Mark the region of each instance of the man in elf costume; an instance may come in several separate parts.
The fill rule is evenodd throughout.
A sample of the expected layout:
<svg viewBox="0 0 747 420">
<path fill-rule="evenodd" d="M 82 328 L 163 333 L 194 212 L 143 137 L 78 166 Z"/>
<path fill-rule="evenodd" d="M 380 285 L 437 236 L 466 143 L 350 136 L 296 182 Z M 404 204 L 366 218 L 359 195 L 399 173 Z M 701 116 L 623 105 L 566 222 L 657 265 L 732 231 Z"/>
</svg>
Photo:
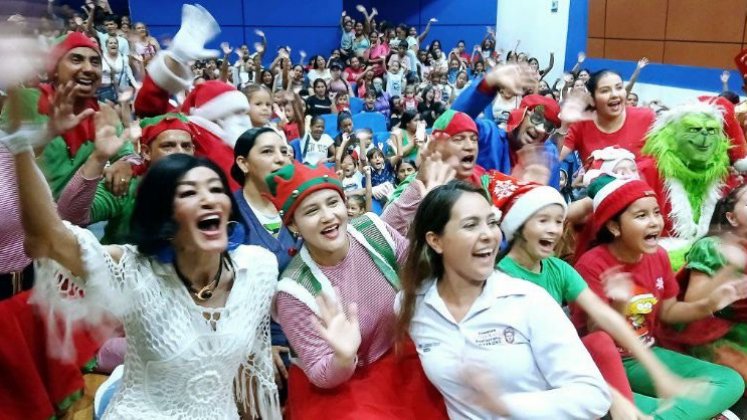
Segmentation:
<svg viewBox="0 0 747 420">
<path fill-rule="evenodd" d="M 123 244 L 127 242 L 131 217 L 134 210 L 136 194 L 140 177 L 133 178 L 125 195 L 121 197 L 116 197 L 106 189 L 100 180 L 103 166 L 100 158 L 93 153 L 88 161 L 74 176 L 62 192 L 58 201 L 58 211 L 63 219 L 82 226 L 103 221 L 108 222 L 101 242 L 105 244 Z M 192 139 L 192 127 L 185 115 L 173 113 L 141 120 L 142 135 L 140 139 L 141 155 L 146 167 L 164 157 L 176 153 L 194 154 L 194 145 Z"/>
<path fill-rule="evenodd" d="M 218 24 L 208 11 L 198 5 L 184 4 L 182 11 L 182 24 L 169 49 L 161 51 L 152 60 L 147 68 L 147 73 L 134 104 L 136 114 L 141 117 L 152 117 L 175 111 L 176 107 L 170 104 L 170 96 L 184 92 L 192 87 L 193 81 L 191 63 L 199 59 L 212 58 L 218 55 L 217 51 L 204 49 L 205 44 L 215 37 L 220 31 Z M 209 158 L 229 174 L 234 161 L 233 146 L 240 135 L 253 126 L 247 112 L 250 106 L 247 97 L 230 84 L 215 80 L 211 80 L 195 86 L 187 96 L 180 108 L 193 124 L 195 151 L 195 156 L 203 156 Z M 229 182 L 233 190 L 241 187 L 229 177 Z"/>
<path fill-rule="evenodd" d="M 56 137 L 45 146 L 39 159 L 55 199 L 75 173 L 93 152 L 95 132 L 93 115 L 107 105 L 100 104 L 96 98 L 96 91 L 100 84 L 102 71 L 100 50 L 95 41 L 80 32 L 72 32 L 57 39 L 48 55 L 47 71 L 50 83 L 41 84 L 34 88 L 24 88 L 19 91 L 22 107 L 21 113 L 26 121 L 37 124 L 46 124 L 53 109 L 58 94 L 73 97 L 73 113 L 84 117 L 76 126 Z M 113 164 L 107 170 L 108 187 L 116 193 L 121 194 L 126 188 L 132 175 L 132 166 L 138 162 L 122 158 L 133 156 L 132 143 L 125 143 L 112 160 Z M 5 106 L 2 117 L 3 124 L 8 120 L 8 114 L 13 111 Z"/>
<path fill-rule="evenodd" d="M 712 103 L 700 102 L 691 102 L 661 114 L 648 134 L 642 153 L 643 157 L 638 163 L 641 176 L 656 192 L 665 224 L 660 243 L 669 253 L 673 268 L 678 269 L 684 263 L 684 256 L 693 242 L 707 234 L 716 203 L 723 195 L 725 189 L 735 184 L 738 179 L 729 172 L 733 162 L 737 170 L 744 170 L 744 159 L 730 158 L 730 150 L 740 150 L 739 143 L 732 137 L 727 137 L 724 130 L 726 114 Z"/>
</svg>

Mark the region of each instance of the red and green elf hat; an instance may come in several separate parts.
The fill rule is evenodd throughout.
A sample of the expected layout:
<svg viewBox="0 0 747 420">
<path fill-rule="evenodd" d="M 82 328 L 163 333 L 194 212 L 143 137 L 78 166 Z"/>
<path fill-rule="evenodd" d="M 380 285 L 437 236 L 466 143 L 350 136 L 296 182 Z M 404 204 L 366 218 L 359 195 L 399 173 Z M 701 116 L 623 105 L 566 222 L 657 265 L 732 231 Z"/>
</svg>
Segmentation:
<svg viewBox="0 0 747 420">
<path fill-rule="evenodd" d="M 48 57 L 47 69 L 49 77 L 52 77 L 55 73 L 57 65 L 64 55 L 69 51 L 75 48 L 83 47 L 92 49 L 100 55 L 101 53 L 98 44 L 92 39 L 80 32 L 71 32 L 71 33 L 61 36 L 55 39 L 52 48 Z"/>
<path fill-rule="evenodd" d="M 623 211 L 634 202 L 641 198 L 650 197 L 657 197 L 652 188 L 644 181 L 636 179 L 618 179 L 608 175 L 601 175 L 592 181 L 588 189 L 588 195 L 593 199 L 593 220 L 592 224 L 593 234 L 594 238 L 605 224 L 615 216 Z"/>
<path fill-rule="evenodd" d="M 478 135 L 478 133 L 476 125 L 473 119 L 465 113 L 453 110 L 450 109 L 444 112 L 433 124 L 433 136 L 437 137 L 441 136 L 446 137 L 451 137 L 463 132 L 471 132 Z"/>
<path fill-rule="evenodd" d="M 162 132 L 169 130 L 181 130 L 187 132 L 192 136 L 193 134 L 189 121 L 186 116 L 180 113 L 169 113 L 149 118 L 145 118 L 140 121 L 140 127 L 142 128 L 141 143 L 147 145 L 157 138 Z"/>
<path fill-rule="evenodd" d="M 341 197 L 345 197 L 342 184 L 335 174 L 328 168 L 324 166 L 307 166 L 295 161 L 293 163 L 282 167 L 268 175 L 265 179 L 269 190 L 269 194 L 264 194 L 275 206 L 280 213 L 284 223 L 289 224 L 296 209 L 304 199 L 313 192 L 325 189 L 331 189 L 339 193 Z"/>
</svg>

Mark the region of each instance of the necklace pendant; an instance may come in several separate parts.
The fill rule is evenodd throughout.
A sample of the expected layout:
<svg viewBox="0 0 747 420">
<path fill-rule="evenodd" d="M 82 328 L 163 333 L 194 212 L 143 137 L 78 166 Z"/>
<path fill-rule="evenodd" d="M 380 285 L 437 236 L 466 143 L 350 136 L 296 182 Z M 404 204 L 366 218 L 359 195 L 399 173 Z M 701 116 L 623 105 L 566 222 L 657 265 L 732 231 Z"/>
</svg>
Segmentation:
<svg viewBox="0 0 747 420">
<path fill-rule="evenodd" d="M 196 296 L 198 300 L 203 301 L 209 300 L 213 295 L 213 291 L 208 289 L 204 288 L 197 293 Z"/>
</svg>

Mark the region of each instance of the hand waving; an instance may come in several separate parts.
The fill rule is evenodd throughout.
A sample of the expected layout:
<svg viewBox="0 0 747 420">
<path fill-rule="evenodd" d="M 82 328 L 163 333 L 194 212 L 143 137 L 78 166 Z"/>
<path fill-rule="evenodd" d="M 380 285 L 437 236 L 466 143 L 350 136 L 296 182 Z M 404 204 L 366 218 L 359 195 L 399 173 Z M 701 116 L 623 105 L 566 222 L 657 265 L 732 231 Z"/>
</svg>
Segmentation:
<svg viewBox="0 0 747 420">
<path fill-rule="evenodd" d="M 79 88 L 71 81 L 57 89 L 53 99 L 52 110 L 49 117 L 48 124 L 48 128 L 53 136 L 61 134 L 75 127 L 87 118 L 94 114 L 95 110 L 88 108 L 77 114 L 74 113 L 74 99 Z"/>
<path fill-rule="evenodd" d="M 361 336 L 358 317 L 358 311 L 357 306 L 354 302 L 348 306 L 348 312 L 346 315 L 339 299 L 339 294 L 336 290 L 337 299 L 329 296 L 323 293 L 315 299 L 319 308 L 319 317 L 312 316 L 311 321 L 320 335 L 330 346 L 334 351 L 336 356 L 344 360 L 350 360 L 354 359 L 361 343 Z"/>
<path fill-rule="evenodd" d="M 537 80 L 532 73 L 530 67 L 525 64 L 505 64 L 507 65 L 496 66 L 486 77 L 487 82 L 492 86 L 505 89 L 515 95 L 520 95 L 524 94 L 526 90 L 532 89 L 536 90 Z"/>
</svg>

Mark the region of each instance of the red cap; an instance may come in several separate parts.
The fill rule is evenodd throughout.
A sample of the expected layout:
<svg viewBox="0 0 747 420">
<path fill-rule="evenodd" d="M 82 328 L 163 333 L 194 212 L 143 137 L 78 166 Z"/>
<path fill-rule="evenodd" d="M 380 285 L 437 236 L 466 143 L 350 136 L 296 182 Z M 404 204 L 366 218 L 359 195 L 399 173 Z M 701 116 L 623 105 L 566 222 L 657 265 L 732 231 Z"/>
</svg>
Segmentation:
<svg viewBox="0 0 747 420">
<path fill-rule="evenodd" d="M 142 133 L 140 141 L 143 144 L 147 145 L 157 138 L 162 132 L 169 130 L 181 130 L 187 132 L 191 135 L 193 134 L 189 121 L 181 114 L 169 113 L 157 117 L 147 118 L 141 120 Z"/>
<path fill-rule="evenodd" d="M 72 32 L 68 34 L 58 38 L 56 43 L 50 52 L 47 71 L 50 76 L 54 74 L 58 63 L 67 52 L 75 48 L 82 47 L 91 48 L 100 55 L 101 53 L 97 43 L 86 35 L 79 32 Z"/>
<path fill-rule="evenodd" d="M 561 126 L 561 122 L 559 118 L 560 108 L 557 102 L 553 99 L 537 94 L 532 94 L 524 97 L 521 102 L 519 108 L 518 108 L 510 112 L 507 124 L 507 131 L 510 132 L 519 127 L 525 116 L 527 111 L 532 110 L 539 106 L 543 107 L 543 114 L 546 119 L 551 122 L 557 127 Z"/>
</svg>

